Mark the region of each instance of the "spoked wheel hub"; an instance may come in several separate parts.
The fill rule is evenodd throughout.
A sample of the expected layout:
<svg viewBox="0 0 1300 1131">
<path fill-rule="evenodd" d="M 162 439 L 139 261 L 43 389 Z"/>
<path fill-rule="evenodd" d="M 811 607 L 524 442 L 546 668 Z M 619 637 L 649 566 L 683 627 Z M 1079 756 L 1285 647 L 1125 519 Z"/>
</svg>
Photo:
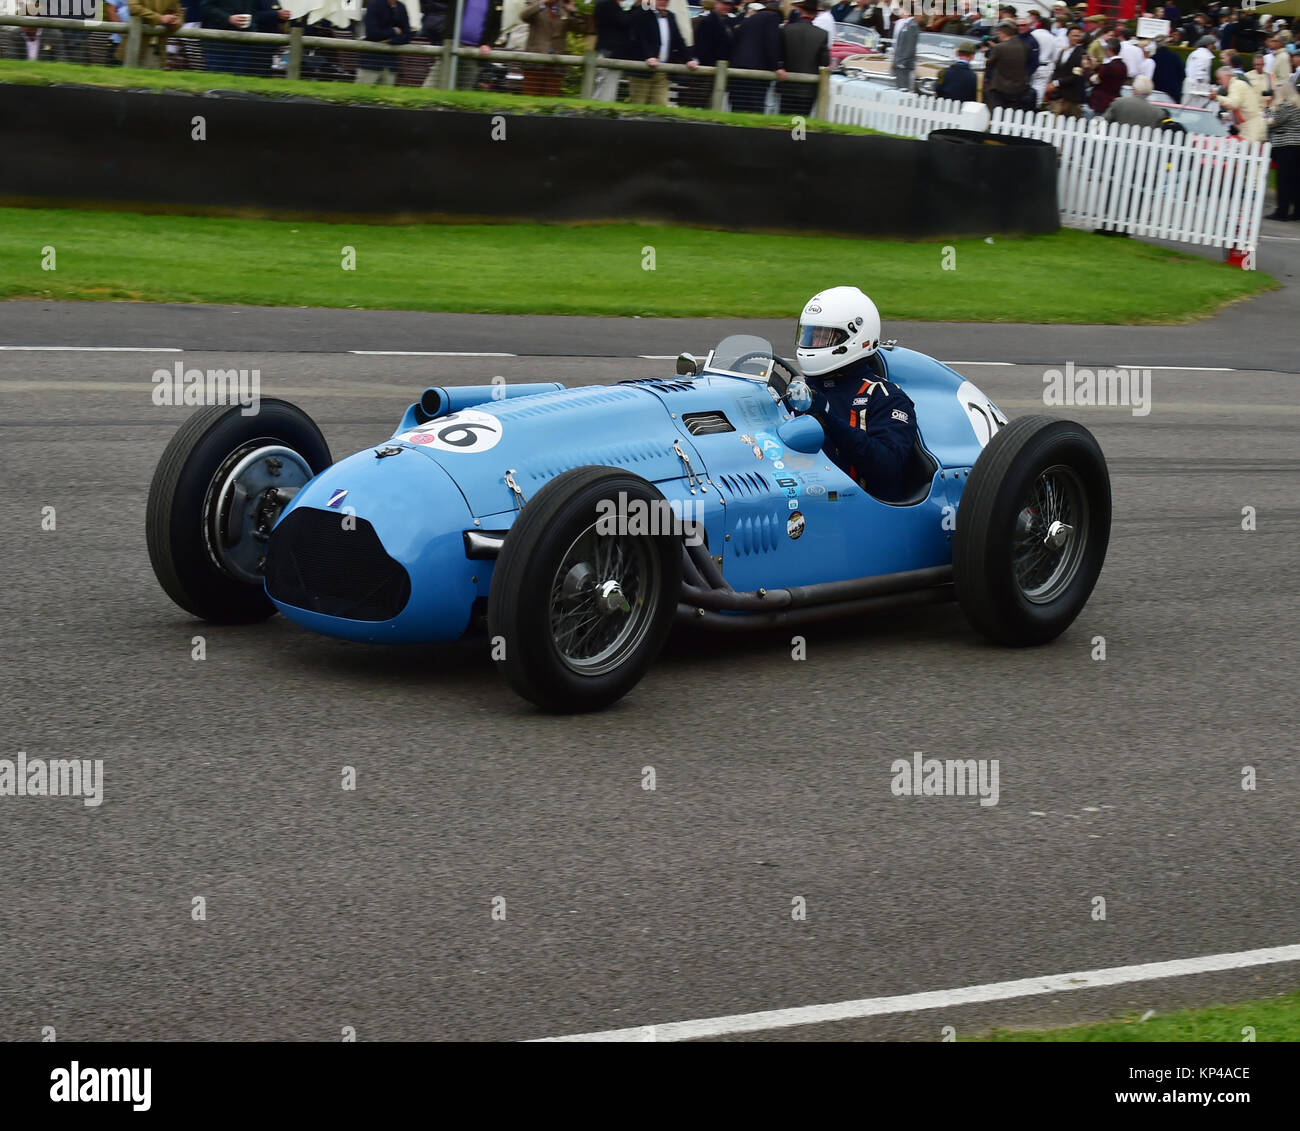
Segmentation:
<svg viewBox="0 0 1300 1131">
<path fill-rule="evenodd" d="M 600 535 L 593 523 L 572 542 L 555 573 L 549 612 L 552 639 L 563 664 L 576 673 L 592 677 L 615 668 L 639 646 L 652 621 L 658 589 L 659 557 L 646 537 Z"/>
<path fill-rule="evenodd" d="M 1012 561 L 1016 582 L 1026 600 L 1038 604 L 1048 604 L 1070 585 L 1079 569 L 1088 537 L 1089 509 L 1086 493 L 1076 471 L 1064 465 L 1055 465 L 1043 471 L 1033 482 L 1016 520 Z"/>
</svg>

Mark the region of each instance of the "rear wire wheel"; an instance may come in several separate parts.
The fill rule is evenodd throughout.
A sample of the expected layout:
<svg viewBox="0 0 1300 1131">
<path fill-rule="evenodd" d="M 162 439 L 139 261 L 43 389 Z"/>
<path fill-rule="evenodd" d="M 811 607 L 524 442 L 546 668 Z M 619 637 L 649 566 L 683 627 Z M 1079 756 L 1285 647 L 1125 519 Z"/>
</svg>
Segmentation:
<svg viewBox="0 0 1300 1131">
<path fill-rule="evenodd" d="M 1111 492 L 1106 462 L 1093 435 L 1079 423 L 1040 417 L 1018 418 L 995 434 L 976 461 L 960 501 L 953 547 L 954 582 L 958 599 L 971 625 L 996 642 L 1017 646 L 1043 644 L 1059 636 L 1078 616 L 1096 584 L 1107 550 L 1111 520 Z"/>
</svg>

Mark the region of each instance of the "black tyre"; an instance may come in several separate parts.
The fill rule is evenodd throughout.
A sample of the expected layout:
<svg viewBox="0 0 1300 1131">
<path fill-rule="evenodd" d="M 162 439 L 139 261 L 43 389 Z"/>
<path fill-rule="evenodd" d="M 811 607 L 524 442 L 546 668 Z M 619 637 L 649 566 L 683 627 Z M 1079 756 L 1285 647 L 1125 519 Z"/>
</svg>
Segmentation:
<svg viewBox="0 0 1300 1131">
<path fill-rule="evenodd" d="M 1106 555 L 1111 521 L 1111 491 L 1105 459 L 1091 432 L 1074 422 L 1027 416 L 1013 421 L 992 438 L 975 463 L 961 498 L 953 547 L 954 580 L 957 597 L 970 624 L 995 642 L 1016 646 L 1043 644 L 1057 637 L 1075 620 L 1093 590 Z"/>
<path fill-rule="evenodd" d="M 275 611 L 265 592 L 261 573 L 269 527 L 294 491 L 332 463 L 327 443 L 310 416 L 288 402 L 266 398 L 254 415 L 244 416 L 239 406 L 204 408 L 188 419 L 174 435 L 156 467 L 148 498 L 146 524 L 148 550 L 153 569 L 165 592 L 186 612 L 215 623 L 246 623 L 264 619 Z"/>
<path fill-rule="evenodd" d="M 648 528 L 656 533 L 625 534 L 603 530 L 601 502 L 643 504 L 662 515 L 667 508 L 663 495 L 648 481 L 618 468 L 596 466 L 573 469 L 548 482 L 526 505 L 506 539 L 496 564 L 489 594 L 488 623 L 490 636 L 503 638 L 505 658 L 496 661 L 510 687 L 545 711 L 575 713 L 600 709 L 620 699 L 638 683 L 662 647 L 674 617 L 681 586 L 681 539 L 662 522 Z"/>
</svg>

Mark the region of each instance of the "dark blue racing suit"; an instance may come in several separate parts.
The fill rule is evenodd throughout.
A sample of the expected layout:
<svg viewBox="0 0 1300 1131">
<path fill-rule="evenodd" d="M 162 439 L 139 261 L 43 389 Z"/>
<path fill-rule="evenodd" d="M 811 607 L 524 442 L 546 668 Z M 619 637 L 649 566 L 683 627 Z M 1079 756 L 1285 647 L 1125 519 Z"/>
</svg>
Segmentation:
<svg viewBox="0 0 1300 1131">
<path fill-rule="evenodd" d="M 872 495 L 885 500 L 901 498 L 905 463 L 917 437 L 917 427 L 914 404 L 898 385 L 879 378 L 867 358 L 824 377 L 806 378 L 815 400 L 809 413 L 818 419 L 826 434 L 825 453 L 834 463 Z"/>
</svg>

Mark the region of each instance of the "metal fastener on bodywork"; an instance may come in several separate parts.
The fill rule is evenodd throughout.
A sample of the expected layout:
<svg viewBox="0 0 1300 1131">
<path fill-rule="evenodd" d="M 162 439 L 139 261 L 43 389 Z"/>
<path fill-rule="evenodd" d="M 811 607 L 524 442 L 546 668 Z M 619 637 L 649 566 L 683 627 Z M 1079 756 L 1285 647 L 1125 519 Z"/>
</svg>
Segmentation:
<svg viewBox="0 0 1300 1131">
<path fill-rule="evenodd" d="M 683 448 L 679 439 L 673 439 L 673 449 L 683 464 L 688 482 L 688 486 L 691 494 L 695 494 L 696 484 L 702 492 L 707 492 L 707 487 L 703 480 L 694 472 L 689 455 Z"/>
<path fill-rule="evenodd" d="M 504 481 L 506 486 L 511 490 L 517 501 L 518 508 L 522 510 L 525 504 L 525 497 L 514 479 L 515 469 L 509 469 L 505 472 Z"/>
</svg>

